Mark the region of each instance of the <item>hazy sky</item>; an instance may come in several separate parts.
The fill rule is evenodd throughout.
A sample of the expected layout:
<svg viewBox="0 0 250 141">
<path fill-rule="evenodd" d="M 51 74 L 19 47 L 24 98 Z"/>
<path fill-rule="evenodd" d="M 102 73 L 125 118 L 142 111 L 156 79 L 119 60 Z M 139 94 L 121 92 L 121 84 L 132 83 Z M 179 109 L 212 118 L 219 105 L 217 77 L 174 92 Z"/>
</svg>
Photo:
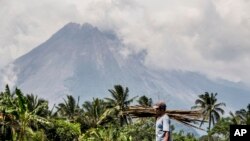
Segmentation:
<svg viewBox="0 0 250 141">
<path fill-rule="evenodd" d="M 114 30 L 123 40 L 127 48 L 127 53 L 138 52 L 145 49 L 148 53 L 145 60 L 145 64 L 150 68 L 171 70 L 173 69 L 198 72 L 206 75 L 210 78 L 221 78 L 237 82 L 242 81 L 246 83 L 250 86 L 250 24 L 250 0 L 149 0 L 38 0 L 0 0 L 0 68 L 20 56 L 26 53 L 43 42 L 59 29 L 69 22 L 83 23 L 87 22 L 99 27 L 102 30 Z"/>
</svg>

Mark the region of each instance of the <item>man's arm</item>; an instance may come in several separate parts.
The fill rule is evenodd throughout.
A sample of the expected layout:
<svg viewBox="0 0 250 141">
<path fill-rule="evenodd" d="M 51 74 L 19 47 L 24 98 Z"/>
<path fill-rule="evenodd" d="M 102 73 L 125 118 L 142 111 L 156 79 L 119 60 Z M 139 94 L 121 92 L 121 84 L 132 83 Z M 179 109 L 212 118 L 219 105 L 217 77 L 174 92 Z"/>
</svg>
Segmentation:
<svg viewBox="0 0 250 141">
<path fill-rule="evenodd" d="M 163 141 L 169 141 L 169 132 L 167 130 L 164 135 L 164 137 Z"/>
<path fill-rule="evenodd" d="M 169 141 L 170 137 L 170 120 L 168 116 L 164 116 L 163 123 L 163 131 L 165 132 L 164 137 L 164 141 Z"/>
</svg>

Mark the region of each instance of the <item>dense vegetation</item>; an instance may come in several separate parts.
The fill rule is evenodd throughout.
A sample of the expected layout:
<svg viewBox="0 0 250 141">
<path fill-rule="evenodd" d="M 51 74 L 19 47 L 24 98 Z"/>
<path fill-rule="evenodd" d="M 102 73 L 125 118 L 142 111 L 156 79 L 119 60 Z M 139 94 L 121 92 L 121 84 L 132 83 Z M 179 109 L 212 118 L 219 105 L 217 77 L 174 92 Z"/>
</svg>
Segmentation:
<svg viewBox="0 0 250 141">
<path fill-rule="evenodd" d="M 151 141 L 155 139 L 154 118 L 145 118 L 133 120 L 128 116 L 119 115 L 119 112 L 126 109 L 135 99 L 141 106 L 152 106 L 152 99 L 145 96 L 129 98 L 129 88 L 124 88 L 120 85 L 115 85 L 114 88 L 109 90 L 111 97 L 103 99 L 95 98 L 91 101 L 86 101 L 82 103 L 79 103 L 80 99 L 79 96 L 77 99 L 70 95 L 63 99 L 63 102 L 56 105 L 51 109 L 49 110 L 48 101 L 31 94 L 24 95 L 22 91 L 16 88 L 12 93 L 7 85 L 4 92 L 1 92 L 0 97 L 0 140 L 15 140 L 24 141 L 28 140 L 37 141 L 53 140 L 58 141 L 125 141 Z M 175 141 L 203 141 L 207 140 L 216 141 L 229 141 L 229 124 L 250 124 L 250 103 L 246 109 L 241 109 L 234 112 L 230 112 L 230 117 L 223 117 L 221 116 L 224 112 L 225 103 L 218 102 L 215 94 L 206 92 L 200 95 L 198 99 L 194 100 L 195 104 L 192 108 L 197 109 L 202 109 L 204 116 L 200 125 L 201 127 L 205 121 L 207 124 L 207 135 L 200 137 L 196 137 L 190 133 L 184 133 L 183 131 L 175 132 L 173 125 L 172 127 L 173 133 L 173 137 Z"/>
</svg>

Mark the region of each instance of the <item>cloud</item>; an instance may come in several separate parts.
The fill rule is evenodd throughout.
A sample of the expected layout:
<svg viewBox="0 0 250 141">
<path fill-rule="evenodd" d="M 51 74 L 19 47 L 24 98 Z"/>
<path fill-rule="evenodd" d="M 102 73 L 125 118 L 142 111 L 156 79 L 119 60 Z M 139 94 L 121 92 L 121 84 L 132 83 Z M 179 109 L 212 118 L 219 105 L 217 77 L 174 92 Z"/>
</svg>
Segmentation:
<svg viewBox="0 0 250 141">
<path fill-rule="evenodd" d="M 11 60 L 10 58 L 14 59 L 22 55 L 46 40 L 55 32 L 66 23 L 74 19 L 78 12 L 75 7 L 71 4 L 66 2 L 62 3 L 59 0 L 51 2 L 47 0 L 43 1 L 36 2 L 31 0 L 17 1 L 9 1 L 3 0 L 5 1 L 1 1 L 0 12 L 0 16 L 2 17 L 0 25 L 1 38 L 0 39 L 0 46 L 2 51 L 0 51 L 1 55 L 1 60 L 5 60 L 7 64 Z M 7 53 L 9 56 L 3 55 Z"/>
<path fill-rule="evenodd" d="M 157 31 L 157 33 L 152 32 L 151 44 L 147 37 L 147 40 L 149 44 L 148 49 L 148 57 L 145 63 L 153 68 L 164 69 L 177 69 L 200 72 L 212 78 L 222 78 L 233 81 L 243 81 L 249 83 L 250 77 L 247 72 L 250 66 L 249 63 L 250 46 L 249 37 L 249 17 L 246 13 L 250 12 L 247 7 L 250 6 L 248 1 L 237 1 L 235 7 L 235 1 L 225 2 L 227 1 L 201 1 L 190 1 L 187 3 L 182 3 L 177 0 L 175 5 L 169 1 L 161 3 L 163 5 L 171 5 L 173 8 L 159 8 L 152 14 L 149 12 L 148 16 L 150 27 L 155 28 L 151 31 Z M 227 9 L 233 9 L 233 12 L 226 10 Z M 222 4 L 227 3 L 227 8 Z M 227 12 L 235 14 L 231 16 Z"/>
<path fill-rule="evenodd" d="M 11 89 L 15 87 L 16 86 L 17 76 L 15 70 L 14 72 L 14 68 L 15 68 L 13 64 L 8 64 L 10 65 L 4 66 L 6 67 L 2 69 L 1 72 L 0 79 L 1 77 L 0 81 L 1 79 L 0 83 L 1 85 L 0 87 L 2 91 L 4 89 L 4 85 L 8 84 Z"/>
<path fill-rule="evenodd" d="M 29 0 L 17 1 L 9 1 L 5 0 L 0 2 L 0 17 L 2 17 L 0 25 L 0 61 L 0 68 L 4 65 L 35 47 L 47 39 L 66 23 L 71 22 L 83 23 L 87 22 L 99 27 L 102 30 L 114 30 L 123 41 L 127 48 L 124 50 L 126 55 L 132 52 L 148 51 L 144 63 L 150 68 L 154 69 L 175 70 L 179 70 L 199 72 L 205 74 L 211 78 L 221 78 L 237 82 L 242 81 L 250 84 L 250 75 L 248 71 L 250 68 L 250 39 L 250 17 L 248 13 L 250 13 L 250 2 L 246 0 L 210 0 L 206 1 L 194 0 L 185 1 L 177 0 L 113 0 L 77 0 L 73 1 L 69 0 L 51 0 L 35 1 Z"/>
</svg>

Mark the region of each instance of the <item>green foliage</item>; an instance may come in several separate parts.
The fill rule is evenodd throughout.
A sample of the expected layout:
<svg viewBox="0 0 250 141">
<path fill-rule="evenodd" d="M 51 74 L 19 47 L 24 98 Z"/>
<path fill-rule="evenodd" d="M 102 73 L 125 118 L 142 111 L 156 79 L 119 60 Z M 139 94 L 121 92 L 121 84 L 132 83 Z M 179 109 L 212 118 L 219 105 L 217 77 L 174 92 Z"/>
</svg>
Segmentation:
<svg viewBox="0 0 250 141">
<path fill-rule="evenodd" d="M 221 141 L 229 141 L 229 134 L 230 128 L 231 120 L 228 116 L 227 118 L 221 118 L 216 124 L 210 132 L 209 134 L 213 135 L 220 136 Z"/>
<path fill-rule="evenodd" d="M 224 110 L 220 107 L 225 106 L 226 106 L 225 103 L 217 103 L 217 97 L 216 99 L 217 93 L 213 94 L 213 93 L 204 92 L 206 93 L 204 94 L 199 95 L 199 100 L 198 98 L 195 102 L 196 105 L 191 108 L 193 109 L 197 109 L 202 110 L 203 118 L 203 119 L 200 125 L 202 125 L 206 119 L 209 123 L 208 128 L 208 132 L 210 131 L 212 123 L 214 125 L 220 118 L 220 114 L 224 114 Z"/>
<path fill-rule="evenodd" d="M 5 92 L 1 92 L 0 97 L 0 138 L 4 140 L 11 140 L 15 130 L 13 126 L 10 126 L 14 123 L 13 120 L 15 114 L 16 116 L 16 112 L 14 107 L 13 106 L 14 102 L 14 98 L 10 91 L 9 87 L 10 86 L 6 85 Z"/>
<path fill-rule="evenodd" d="M 201 137 L 200 137 L 198 141 L 223 141 L 217 136 L 213 136 L 205 135 Z"/>
<path fill-rule="evenodd" d="M 1 140 L 38 141 L 51 141 L 55 140 L 70 141 L 115 141 L 150 141 L 155 140 L 155 118 L 144 118 L 133 120 L 128 116 L 121 116 L 120 113 L 128 107 L 135 98 L 129 98 L 128 88 L 124 88 L 120 85 L 115 85 L 113 90 L 108 90 L 111 94 L 111 98 L 99 99 L 94 97 L 92 101 L 83 102 L 82 107 L 79 107 L 79 96 L 76 101 L 73 96 L 68 95 L 64 102 L 57 105 L 57 112 L 55 113 L 48 109 L 48 101 L 41 99 L 34 95 L 30 94 L 25 96 L 20 89 L 16 88 L 14 92 L 11 91 L 8 85 L 7 85 L 4 92 L 0 92 L 0 136 Z M 206 93 L 199 96 L 199 99 L 196 100 L 194 108 L 203 110 L 204 119 L 201 125 L 207 120 L 209 121 L 208 135 L 203 136 L 199 138 L 199 141 L 227 141 L 229 140 L 229 124 L 249 124 L 250 118 L 250 103 L 246 109 L 241 109 L 235 112 L 230 112 L 230 117 L 222 118 L 219 116 L 225 112 L 221 107 L 226 105 L 223 103 L 218 103 L 216 96 L 217 94 L 210 93 Z M 185 134 L 181 131 L 177 133 L 173 132 L 171 137 L 176 141 L 198 141 L 192 134 Z M 152 99 L 142 95 L 137 102 L 143 106 L 152 106 Z M 213 128 L 210 127 L 213 123 Z"/>
<path fill-rule="evenodd" d="M 79 137 L 79 140 L 82 141 L 115 141 L 132 141 L 132 137 L 127 135 L 124 133 L 119 130 L 121 129 L 111 126 L 107 127 L 109 128 L 97 127 L 99 128 L 93 128 L 89 130 L 84 134 Z"/>
<path fill-rule="evenodd" d="M 121 132 L 125 133 L 127 136 L 131 136 L 133 141 L 139 141 L 137 140 L 144 141 L 150 141 L 155 140 L 155 120 L 154 118 L 151 118 L 147 119 L 142 119 L 138 120 L 131 124 L 124 126 L 121 128 Z"/>
<path fill-rule="evenodd" d="M 46 141 L 47 139 L 46 135 L 43 130 L 35 131 L 34 131 L 30 128 L 25 129 L 27 130 L 28 137 L 27 135 L 26 140 L 39 141 Z"/>
<path fill-rule="evenodd" d="M 63 103 L 59 103 L 57 107 L 55 107 L 59 110 L 56 112 L 58 112 L 60 116 L 66 117 L 67 119 L 71 121 L 75 121 L 78 117 L 79 116 L 81 111 L 79 105 L 79 98 L 78 96 L 78 101 L 76 102 L 75 98 L 71 95 L 67 95 L 67 100 L 63 99 L 64 101 Z"/>
<path fill-rule="evenodd" d="M 120 114 L 118 113 L 126 109 L 133 101 L 136 97 L 129 99 L 129 90 L 126 86 L 125 90 L 121 85 L 115 85 L 114 87 L 114 91 L 113 89 L 109 89 L 109 91 L 111 94 L 112 98 L 104 98 L 106 99 L 108 104 L 109 104 L 109 107 L 116 111 L 116 116 L 119 117 L 120 125 L 121 127 L 122 125 L 123 127 L 124 123 L 128 124 L 129 118 L 128 116 L 121 115 L 117 115 Z"/>
<path fill-rule="evenodd" d="M 220 141 L 229 141 L 229 135 L 230 125 L 233 124 L 244 125 L 249 124 L 248 121 L 249 121 L 250 113 L 250 103 L 247 107 L 247 109 L 241 109 L 237 111 L 234 113 L 230 112 L 230 117 L 222 118 L 219 121 L 213 128 L 209 133 L 210 135 L 214 135 L 218 137 L 218 136 L 220 137 Z"/>
<path fill-rule="evenodd" d="M 148 98 L 148 97 L 144 95 L 138 98 L 140 99 L 136 101 L 142 106 L 147 107 L 151 107 L 153 102 L 151 98 Z"/>
<path fill-rule="evenodd" d="M 250 125 L 250 105 L 249 103 L 246 109 L 241 109 L 235 112 L 235 115 L 239 118 L 240 122 L 240 124 L 245 125 Z"/>
<path fill-rule="evenodd" d="M 175 141 L 198 141 L 198 139 L 196 139 L 196 138 L 193 134 L 187 133 L 189 134 L 184 134 L 184 133 L 182 130 L 177 133 L 172 133 L 172 137 L 174 140 Z"/>
<path fill-rule="evenodd" d="M 97 127 L 97 124 L 101 117 L 104 113 L 106 110 L 107 104 L 104 102 L 105 101 L 97 98 L 93 98 L 93 102 L 87 101 L 82 104 L 84 114 L 83 115 L 81 118 L 83 119 L 85 126 L 86 124 L 89 128 L 93 127 Z"/>
<path fill-rule="evenodd" d="M 23 94 L 20 89 L 16 88 L 14 94 L 9 94 L 11 93 L 8 86 L 6 86 L 6 91 L 3 93 L 1 95 L 0 105 L 2 113 L 4 113 L 4 118 L 0 120 L 3 120 L 3 124 L 1 126 L 2 130 L 3 128 L 4 139 L 6 134 L 8 134 L 17 139 L 21 141 L 31 137 L 29 136 L 30 130 L 29 131 L 31 122 L 36 123 L 34 122 L 47 123 L 49 122 L 46 119 L 39 116 L 35 114 L 37 109 L 38 108 L 35 108 L 31 111 L 29 111 L 28 106 L 28 101 L 26 97 Z"/>
<path fill-rule="evenodd" d="M 77 140 L 77 139 L 81 133 L 80 128 L 80 124 L 78 123 L 71 123 L 67 121 L 63 120 L 55 120 L 54 123 L 54 127 L 56 130 L 56 135 L 61 139 L 59 140 L 70 141 Z"/>
<path fill-rule="evenodd" d="M 47 117 L 49 114 L 48 103 L 49 102 L 43 99 L 37 98 L 39 97 L 32 94 L 28 94 L 27 96 L 26 94 L 27 101 L 27 105 L 28 111 L 33 112 L 34 112 L 35 115 L 38 115 L 42 117 Z"/>
</svg>

